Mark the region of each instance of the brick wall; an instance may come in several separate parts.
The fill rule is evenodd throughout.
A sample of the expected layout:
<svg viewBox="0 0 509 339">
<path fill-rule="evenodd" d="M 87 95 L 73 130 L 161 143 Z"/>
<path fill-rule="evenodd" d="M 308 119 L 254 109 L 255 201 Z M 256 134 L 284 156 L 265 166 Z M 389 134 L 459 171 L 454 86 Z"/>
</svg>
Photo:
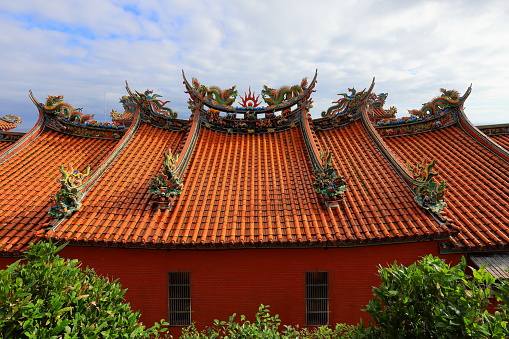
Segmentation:
<svg viewBox="0 0 509 339">
<path fill-rule="evenodd" d="M 360 311 L 372 297 L 371 287 L 380 283 L 376 275 L 378 265 L 392 264 L 395 260 L 407 266 L 427 254 L 439 255 L 437 242 L 415 243 L 344 248 L 285 249 L 192 250 L 151 250 L 68 246 L 60 253 L 64 256 L 81 260 L 84 264 L 95 268 L 100 274 L 116 279 L 128 290 L 126 297 L 133 309 L 142 311 L 142 321 L 148 325 L 168 316 L 167 271 L 191 271 L 193 320 L 199 328 L 212 324 L 213 319 L 226 320 L 232 313 L 243 314 L 252 319 L 260 304 L 271 305 L 271 314 L 279 314 L 284 324 L 305 324 L 304 288 L 306 271 L 329 271 L 331 323 L 342 322 L 356 324 L 361 316 L 367 320 L 367 314 Z M 456 264 L 460 255 L 449 255 L 443 257 Z M 179 329 L 172 329 L 172 334 L 177 334 Z"/>
</svg>

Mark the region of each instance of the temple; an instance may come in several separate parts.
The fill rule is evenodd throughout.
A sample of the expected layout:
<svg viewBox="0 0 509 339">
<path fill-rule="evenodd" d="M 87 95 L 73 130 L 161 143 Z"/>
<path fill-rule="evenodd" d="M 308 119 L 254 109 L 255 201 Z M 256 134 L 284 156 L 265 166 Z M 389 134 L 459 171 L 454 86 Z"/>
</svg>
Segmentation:
<svg viewBox="0 0 509 339">
<path fill-rule="evenodd" d="M 387 93 L 375 94 L 375 78 L 364 90 L 346 89 L 318 119 L 311 119 L 317 74 L 299 84 L 277 88 L 263 87 L 258 95 L 250 88 L 240 96 L 235 86 L 228 89 L 204 85 L 194 78 L 189 82 L 183 72 L 184 89 L 189 95 L 190 120 L 182 120 L 157 93 L 132 91 L 126 83 L 126 94 L 121 100 L 125 112 L 111 111 L 112 122 L 98 122 L 66 102 L 62 96 L 49 96 L 41 103 L 30 91 L 30 97 L 39 112 L 39 120 L 28 133 L 0 132 L 0 264 L 4 266 L 18 259 L 31 243 L 44 240 L 68 243 L 61 255 L 79 260 L 128 288 L 126 297 L 134 309 L 141 310 L 146 325 L 163 318 L 168 319 L 174 333 L 194 321 L 198 327 L 212 324 L 213 319 L 225 319 L 233 313 L 253 315 L 261 303 L 267 305 L 287 323 L 314 326 L 340 322 L 357 323 L 371 294 L 371 287 L 378 284 L 377 267 L 395 262 L 409 264 L 430 253 L 455 264 L 466 254 L 471 265 L 482 265 L 497 255 L 497 262 L 506 262 L 509 248 L 509 125 L 474 126 L 468 119 L 463 108 L 472 88 L 463 93 L 442 88 L 433 99 L 398 119 L 396 107 L 384 108 Z"/>
</svg>

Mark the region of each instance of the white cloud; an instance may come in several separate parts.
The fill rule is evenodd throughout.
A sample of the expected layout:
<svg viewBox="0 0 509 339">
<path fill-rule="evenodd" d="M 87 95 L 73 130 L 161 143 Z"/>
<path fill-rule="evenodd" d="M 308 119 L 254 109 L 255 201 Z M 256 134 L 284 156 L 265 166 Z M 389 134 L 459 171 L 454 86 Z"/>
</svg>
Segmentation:
<svg viewBox="0 0 509 339">
<path fill-rule="evenodd" d="M 48 94 L 64 94 L 69 103 L 102 120 L 104 110 L 121 109 L 117 98 L 124 94 L 124 81 L 128 80 L 132 89 L 142 91 L 148 88 L 163 96 L 183 119 L 187 117 L 187 97 L 182 84 L 181 69 L 185 70 L 188 77 L 196 76 L 204 84 L 226 88 L 235 85 L 241 94 L 249 88 L 259 93 L 263 84 L 275 87 L 299 83 L 302 77 L 312 77 L 317 67 L 319 72 L 313 116 L 317 117 L 348 87 L 363 89 L 376 77 L 376 93 L 389 92 L 387 104 L 397 106 L 400 112 L 415 108 L 439 94 L 439 87 L 453 88 L 463 92 L 473 82 L 473 92 L 466 104 L 469 117 L 475 123 L 509 123 L 509 108 L 506 91 L 509 86 L 509 46 L 504 43 L 509 27 L 507 19 L 508 5 L 503 1 L 474 2 L 470 1 L 341 1 L 192 1 L 163 1 L 153 0 L 140 2 L 91 0 L 82 2 L 62 1 L 49 4 L 38 1 L 9 2 L 0 5 L 0 30 L 9 33 L 0 35 L 2 50 L 0 57 L 0 87 L 3 98 L 0 102 L 0 115 L 12 113 L 22 116 L 24 123 L 19 130 L 28 130 L 36 120 L 36 110 L 26 96 L 31 88 L 41 102 Z"/>
</svg>

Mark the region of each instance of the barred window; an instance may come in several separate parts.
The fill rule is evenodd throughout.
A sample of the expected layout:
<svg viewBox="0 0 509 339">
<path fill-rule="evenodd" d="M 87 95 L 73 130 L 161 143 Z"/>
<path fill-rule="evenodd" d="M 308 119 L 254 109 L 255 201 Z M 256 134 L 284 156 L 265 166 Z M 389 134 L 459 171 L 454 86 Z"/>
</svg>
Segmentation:
<svg viewBox="0 0 509 339">
<path fill-rule="evenodd" d="M 191 295 L 190 272 L 169 272 L 169 324 L 172 326 L 186 326 L 191 324 Z"/>
<path fill-rule="evenodd" d="M 328 272 L 305 272 L 306 276 L 306 320 L 306 326 L 320 326 L 329 324 L 329 307 L 328 284 Z"/>
</svg>

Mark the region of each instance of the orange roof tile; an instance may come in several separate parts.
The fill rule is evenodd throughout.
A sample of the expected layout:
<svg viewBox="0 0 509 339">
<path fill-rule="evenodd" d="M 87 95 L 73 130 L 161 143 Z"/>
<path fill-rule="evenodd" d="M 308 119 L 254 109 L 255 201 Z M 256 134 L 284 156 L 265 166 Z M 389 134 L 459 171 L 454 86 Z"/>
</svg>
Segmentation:
<svg viewBox="0 0 509 339">
<path fill-rule="evenodd" d="M 334 161 L 340 174 L 348 177 L 348 191 L 345 197 L 344 217 L 351 226 L 350 232 L 360 239 L 369 240 L 387 238 L 414 238 L 434 236 L 438 234 L 447 234 L 447 229 L 439 227 L 437 222 L 414 202 L 413 195 L 402 179 L 397 174 L 372 141 L 359 120 L 342 128 L 316 132 L 319 145 L 324 150 L 332 150 L 334 155 Z"/>
<path fill-rule="evenodd" d="M 164 247 L 197 246 L 261 246 L 321 243 L 360 244 L 364 242 L 383 242 L 444 236 L 449 233 L 414 203 L 412 195 L 372 143 L 359 122 L 343 129 L 323 132 L 319 137 L 323 147 L 335 147 L 338 164 L 351 178 L 345 208 L 327 208 L 312 186 L 314 176 L 301 129 L 295 128 L 282 132 L 267 134 L 229 134 L 201 128 L 193 155 L 183 179 L 184 187 L 182 194 L 176 198 L 171 209 L 155 209 L 147 187 L 151 178 L 161 170 L 164 151 L 170 148 L 175 152 L 183 144 L 185 133 L 165 131 L 144 124 L 114 163 L 82 201 L 83 207 L 69 219 L 47 234 L 49 237 L 81 242 L 137 246 Z M 353 161 L 366 161 L 370 164 L 359 167 L 349 164 Z M 376 161 L 366 159 L 374 156 Z"/>
<path fill-rule="evenodd" d="M 497 135 L 490 135 L 489 137 L 492 139 L 497 143 L 508 150 L 509 150 L 509 134 L 501 134 Z"/>
<path fill-rule="evenodd" d="M 0 158 L 0 195 L 9 198 L 0 200 L 0 252 L 16 252 L 21 250 L 29 243 L 34 241 L 36 232 L 45 227 L 50 220 L 48 209 L 53 204 L 51 198 L 58 190 L 61 185 L 55 181 L 61 177 L 58 166 L 73 163 L 75 168 L 83 169 L 90 164 L 92 172 L 104 157 L 116 145 L 117 141 L 83 138 L 66 135 L 49 130 L 44 132 L 31 142 L 6 159 Z"/>
<path fill-rule="evenodd" d="M 161 170 L 163 161 L 163 151 L 170 149 L 175 153 L 180 152 L 186 133 L 180 132 L 163 130 L 143 123 L 139 129 L 112 164 L 102 176 L 91 188 L 83 200 L 81 209 L 47 235 L 51 237 L 57 237 L 75 241 L 114 243 L 132 242 L 134 243 L 141 242 L 143 237 L 149 237 L 154 231 L 147 223 L 146 216 L 159 213 L 153 211 L 151 196 L 148 191 L 149 183 L 153 176 Z"/>
<path fill-rule="evenodd" d="M 4 121 L 0 119 L 0 131 L 8 131 L 13 129 L 17 127 L 17 124 Z"/>
<path fill-rule="evenodd" d="M 435 168 L 440 174 L 437 178 L 441 180 L 446 180 L 448 187 L 446 199 L 448 206 L 444 211 L 462 231 L 457 236 L 457 246 L 469 249 L 509 248 L 509 163 L 495 154 L 468 134 L 460 127 L 456 125 L 438 130 L 421 134 L 384 138 L 385 143 L 395 152 L 402 162 L 420 163 L 423 157 L 430 159 L 438 159 Z"/>
<path fill-rule="evenodd" d="M 5 150 L 9 147 L 13 145 L 13 143 L 11 142 L 4 141 L 0 141 L 0 153 L 4 150 Z"/>
</svg>

